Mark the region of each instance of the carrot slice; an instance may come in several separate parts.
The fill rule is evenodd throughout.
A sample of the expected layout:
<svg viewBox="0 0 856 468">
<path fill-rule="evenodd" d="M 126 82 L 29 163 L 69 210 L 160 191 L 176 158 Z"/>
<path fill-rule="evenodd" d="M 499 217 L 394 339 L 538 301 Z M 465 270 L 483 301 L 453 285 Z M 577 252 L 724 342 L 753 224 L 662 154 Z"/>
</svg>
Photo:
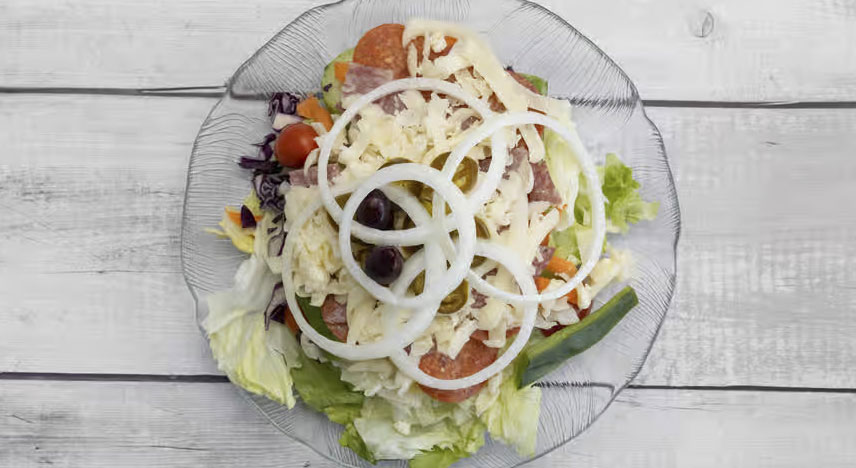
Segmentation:
<svg viewBox="0 0 856 468">
<path fill-rule="evenodd" d="M 334 75 L 337 81 L 344 84 L 349 66 L 349 62 L 334 62 Z"/>
<path fill-rule="evenodd" d="M 242 227 L 242 222 L 241 217 L 240 210 L 232 207 L 226 207 L 225 211 L 229 219 L 235 224 Z M 262 216 L 255 215 L 254 217 L 257 222 L 261 220 Z"/>
<path fill-rule="evenodd" d="M 311 96 L 297 104 L 297 113 L 302 117 L 322 123 L 328 131 L 332 128 L 333 124 L 332 118 L 330 114 L 320 103 L 316 96 Z"/>
<path fill-rule="evenodd" d="M 539 276 L 535 277 L 534 278 L 534 279 L 538 292 L 540 292 L 547 288 L 549 285 L 551 280 L 548 278 L 546 278 Z"/>
<path fill-rule="evenodd" d="M 549 261 L 545 268 L 545 269 L 550 271 L 554 273 L 564 273 L 569 275 L 573 275 L 577 272 L 577 268 L 574 263 L 556 256 L 553 256 Z"/>
<path fill-rule="evenodd" d="M 577 306 L 578 304 L 578 299 L 577 290 L 573 289 L 566 295 L 567 301 L 570 304 Z"/>
</svg>

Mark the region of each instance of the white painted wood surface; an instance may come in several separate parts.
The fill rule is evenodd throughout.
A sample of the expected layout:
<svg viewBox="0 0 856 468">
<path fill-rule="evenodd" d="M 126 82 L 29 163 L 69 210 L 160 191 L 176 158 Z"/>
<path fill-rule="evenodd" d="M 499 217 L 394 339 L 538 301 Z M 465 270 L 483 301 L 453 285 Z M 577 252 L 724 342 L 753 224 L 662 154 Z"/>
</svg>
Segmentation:
<svg viewBox="0 0 856 468">
<path fill-rule="evenodd" d="M 544 4 L 589 36 L 629 72 L 645 99 L 740 101 L 792 101 L 856 100 L 856 7 L 851 0 L 657 0 L 543 0 Z M 251 2 L 180 0 L 113 1 L 109 0 L 4 0 L 0 7 L 0 87 L 77 87 L 144 88 L 221 85 L 245 59 L 283 26 L 309 7 L 327 3 L 323 0 L 258 0 Z"/>
<path fill-rule="evenodd" d="M 202 467 L 331 467 L 336 466 L 304 446 L 285 440 L 283 435 L 246 404 L 231 385 L 210 383 L 71 382 L 7 381 L 0 385 L 0 441 L 0 466 L 25 468 L 41 466 L 107 468 L 121 466 Z M 655 467 L 732 468 L 783 467 L 851 467 L 856 455 L 856 424 L 856 396 L 848 394 L 788 393 L 725 391 L 637 390 L 624 391 L 606 414 L 580 438 L 526 467 Z"/>
<path fill-rule="evenodd" d="M 247 56 L 292 18 L 321 0 L 231 2 L 64 0 L 6 0 L 0 3 L 0 282 L 0 466 L 333 466 L 316 454 L 276 432 L 227 383 L 104 381 L 103 374 L 179 375 L 219 374 L 194 320 L 177 256 L 185 171 L 192 141 L 214 99 L 99 95 L 102 89 L 219 86 Z M 851 207 L 856 187 L 856 5 L 847 0 L 662 0 L 610 0 L 602 2 L 547 0 L 542 1 L 591 37 L 626 69 L 647 99 L 663 101 L 803 101 L 804 109 L 722 108 L 722 102 L 701 103 L 699 108 L 652 108 L 649 113 L 662 131 L 676 177 L 683 215 L 677 297 L 642 374 L 588 433 L 532 466 L 583 467 L 836 467 L 853 466 L 856 410 L 856 274 L 850 263 L 856 256 L 856 211 Z M 84 94 L 28 94 L 44 87 L 85 89 Z M 58 374 L 91 374 L 96 381 L 71 380 Z M 811 101 L 834 101 L 813 108 Z"/>
</svg>

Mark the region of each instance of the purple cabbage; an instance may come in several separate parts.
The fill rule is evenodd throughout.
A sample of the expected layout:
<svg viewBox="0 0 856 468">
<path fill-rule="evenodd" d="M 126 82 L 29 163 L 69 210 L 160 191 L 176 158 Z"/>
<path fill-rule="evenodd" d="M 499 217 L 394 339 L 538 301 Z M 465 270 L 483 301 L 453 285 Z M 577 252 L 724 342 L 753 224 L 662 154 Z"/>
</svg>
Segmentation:
<svg viewBox="0 0 856 468">
<path fill-rule="evenodd" d="M 282 255 L 286 234 L 284 230 L 284 215 L 279 213 L 272 221 L 275 227 L 268 228 L 268 233 L 269 237 L 268 241 L 267 250 L 268 255 L 272 257 L 277 257 Z"/>
<path fill-rule="evenodd" d="M 286 174 L 267 174 L 261 173 L 255 175 L 253 179 L 253 184 L 256 194 L 260 201 L 260 206 L 280 212 L 284 211 L 285 199 L 279 192 L 279 188 L 282 183 L 286 182 Z"/>
<path fill-rule="evenodd" d="M 277 161 L 273 160 L 263 160 L 247 157 L 241 157 L 238 165 L 243 168 L 253 170 L 257 173 L 268 174 L 279 172 L 281 169 Z"/>
<path fill-rule="evenodd" d="M 265 329 L 269 329 L 271 319 L 280 323 L 285 323 L 285 312 L 287 308 L 286 299 L 282 282 L 278 282 L 274 287 L 269 303 L 266 308 L 264 315 Z"/>
<path fill-rule="evenodd" d="M 278 113 L 290 114 L 292 115 L 296 113 L 297 105 L 301 99 L 297 95 L 287 92 L 278 92 L 273 94 L 269 102 L 268 111 L 268 115 L 272 116 Z"/>
<path fill-rule="evenodd" d="M 245 205 L 241 205 L 240 215 L 242 228 L 252 228 L 256 227 L 256 222 L 255 217 L 250 209 Z"/>
</svg>

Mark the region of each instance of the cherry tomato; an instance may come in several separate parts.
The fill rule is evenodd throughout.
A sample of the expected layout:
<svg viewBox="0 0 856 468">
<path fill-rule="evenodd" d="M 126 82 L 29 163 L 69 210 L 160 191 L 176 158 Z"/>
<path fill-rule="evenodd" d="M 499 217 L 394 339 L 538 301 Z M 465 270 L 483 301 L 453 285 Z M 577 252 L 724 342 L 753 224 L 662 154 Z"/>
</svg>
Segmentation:
<svg viewBox="0 0 856 468">
<path fill-rule="evenodd" d="M 297 123 L 288 126 L 282 130 L 276 140 L 275 147 L 275 151 L 276 157 L 280 164 L 287 167 L 296 168 L 302 167 L 309 153 L 318 146 L 314 139 L 318 136 L 312 127 L 304 123 Z"/>
</svg>

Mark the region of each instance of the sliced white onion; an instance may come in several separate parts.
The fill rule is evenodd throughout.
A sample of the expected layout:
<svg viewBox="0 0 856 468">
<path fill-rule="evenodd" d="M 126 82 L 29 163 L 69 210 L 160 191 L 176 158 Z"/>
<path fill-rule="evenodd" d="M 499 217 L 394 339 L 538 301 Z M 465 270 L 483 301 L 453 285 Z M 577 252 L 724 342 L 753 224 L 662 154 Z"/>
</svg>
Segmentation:
<svg viewBox="0 0 856 468">
<path fill-rule="evenodd" d="M 418 363 L 411 359 L 402 348 L 398 350 L 390 356 L 391 360 L 404 374 L 420 384 L 433 388 L 443 390 L 455 390 L 472 386 L 481 383 L 500 372 L 511 363 L 528 341 L 533 329 L 538 304 L 528 302 L 524 306 L 524 315 L 519 332 L 511 344 L 499 358 L 487 367 L 469 376 L 457 379 L 441 379 L 428 375 L 419 368 Z M 524 295 L 534 294 L 536 290 L 533 278 L 529 274 L 525 264 L 512 252 L 504 247 L 494 244 L 478 241 L 476 245 L 475 253 L 500 263 L 512 274 Z M 385 325 L 390 328 L 391 324 L 386 320 Z M 387 328 L 386 335 L 392 332 Z"/>
<path fill-rule="evenodd" d="M 342 260 L 347 270 L 355 280 L 377 299 L 388 304 L 406 308 L 415 308 L 439 301 L 454 290 L 467 274 L 473 255 L 476 236 L 475 229 L 474 215 L 464 195 L 457 186 L 435 169 L 421 164 L 407 163 L 391 166 L 381 169 L 364 181 L 351 195 L 344 207 L 339 224 L 339 243 Z M 373 189 L 401 180 L 417 180 L 427 185 L 442 196 L 451 209 L 455 228 L 458 232 L 457 255 L 450 267 L 432 288 L 426 287 L 421 294 L 413 297 L 404 297 L 394 294 L 390 289 L 379 284 L 370 278 L 355 261 L 351 252 L 351 232 L 354 213 L 361 202 Z M 424 227 L 433 235 L 435 230 L 429 224 Z M 427 242 L 426 248 L 435 242 Z"/>
<path fill-rule="evenodd" d="M 349 344 L 331 340 L 318 333 L 305 319 L 295 299 L 295 290 L 292 275 L 292 261 L 294 250 L 301 228 L 323 205 L 318 201 L 305 209 L 297 219 L 290 223 L 290 229 L 283 248 L 283 288 L 288 306 L 293 311 L 292 315 L 301 330 L 313 343 L 332 354 L 348 360 L 366 360 L 386 357 L 412 343 L 431 324 L 439 305 L 439 301 L 417 309 L 404 326 L 393 333 L 385 333 L 381 341 L 358 345 Z M 443 265 L 441 256 L 427 257 L 428 276 L 438 276 Z"/>
<path fill-rule="evenodd" d="M 520 112 L 501 115 L 495 119 L 482 125 L 488 129 L 515 125 L 536 124 L 542 125 L 554 131 L 566 141 L 577 156 L 587 183 L 588 194 L 592 204 L 592 225 L 594 236 L 586 260 L 571 279 L 559 288 L 539 294 L 517 294 L 500 290 L 471 271 L 468 277 L 472 286 L 482 293 L 512 303 L 538 303 L 559 298 L 566 295 L 580 284 L 583 279 L 587 277 L 599 259 L 605 236 L 605 214 L 604 201 L 599 178 L 593 162 L 576 132 L 573 132 L 556 120 L 534 112 Z"/>
<path fill-rule="evenodd" d="M 423 90 L 433 90 L 459 99 L 480 114 L 485 121 L 494 114 L 485 103 L 467 93 L 458 85 L 441 80 L 422 78 L 406 78 L 384 84 L 357 99 L 348 108 L 336 121 L 333 127 L 323 138 L 318 159 L 318 185 L 322 200 L 326 209 L 335 222 L 339 223 L 342 216 L 342 210 L 336 203 L 327 179 L 327 166 L 336 138 L 363 107 L 386 95 L 410 89 Z M 404 245 L 400 243 L 405 239 L 412 243 L 407 245 L 416 245 L 424 243 L 434 234 L 427 225 L 399 231 L 386 231 L 374 229 L 355 223 L 352 229 L 352 234 L 359 239 L 373 244 Z M 492 161 L 488 172 L 491 176 L 481 183 L 482 191 L 490 193 L 497 187 L 505 166 L 507 150 L 502 135 L 494 134 L 492 140 L 492 152 L 495 156 Z M 490 135 L 486 136 L 475 142 L 473 146 Z M 494 181 L 496 185 L 489 187 Z"/>
</svg>

